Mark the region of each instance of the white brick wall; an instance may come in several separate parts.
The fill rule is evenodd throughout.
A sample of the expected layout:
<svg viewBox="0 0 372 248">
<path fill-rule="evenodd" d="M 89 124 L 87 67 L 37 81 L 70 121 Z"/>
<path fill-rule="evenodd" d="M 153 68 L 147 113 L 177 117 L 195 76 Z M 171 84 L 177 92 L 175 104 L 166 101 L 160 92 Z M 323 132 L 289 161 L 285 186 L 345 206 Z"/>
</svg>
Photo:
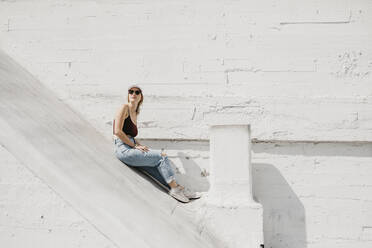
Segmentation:
<svg viewBox="0 0 372 248">
<path fill-rule="evenodd" d="M 369 248 L 372 244 L 371 232 L 372 220 L 372 187 L 370 178 L 372 177 L 372 144 L 330 144 L 326 143 L 316 144 L 294 143 L 254 143 L 252 149 L 253 177 L 253 189 L 255 198 L 264 206 L 264 225 L 265 247 L 286 248 L 299 248 L 304 247 L 313 248 L 327 247 L 357 248 Z M 110 241 L 106 239 L 46 185 L 32 174 L 2 147 L 0 159 L 0 244 L 10 244 L 10 247 L 22 247 L 29 242 L 35 242 L 40 247 L 49 247 L 52 242 L 61 240 L 63 247 L 113 247 Z M 179 182 L 196 190 L 208 191 L 210 186 L 209 179 L 203 172 L 209 172 L 208 142 L 173 142 L 145 141 L 148 146 L 155 149 L 164 148 L 177 172 L 177 178 Z"/>
<path fill-rule="evenodd" d="M 372 247 L 371 190 L 372 92 L 371 79 L 372 63 L 372 2 L 367 0 L 287 1 L 164 1 L 123 1 L 119 0 L 95 1 L 41 1 L 0 1 L 0 47 L 14 58 L 90 121 L 101 132 L 109 138 L 112 130 L 111 121 L 116 110 L 125 99 L 126 84 L 134 81 L 144 85 L 145 101 L 139 120 L 140 138 L 185 138 L 208 139 L 206 117 L 217 112 L 248 116 L 252 121 L 252 137 L 258 140 L 271 141 L 275 143 L 255 143 L 253 147 L 254 179 L 255 196 L 263 203 L 266 247 L 346 247 Z M 110 243 L 42 183 L 35 178 L 2 149 L 0 172 L 1 197 L 0 241 L 21 246 L 32 237 L 38 242 L 45 239 L 46 248 L 56 240 L 67 242 L 64 247 L 110 247 Z M 195 164 L 202 170 L 208 170 L 208 158 L 202 145 L 183 153 L 187 142 L 174 149 L 173 161 L 187 168 L 193 168 L 194 184 L 204 190 L 208 190 L 208 184 L 203 177 L 198 179 Z M 304 140 L 310 143 L 285 143 L 289 141 Z M 335 143 L 312 143 L 318 141 L 330 141 Z M 365 140 L 370 143 L 352 143 Z M 155 146 L 158 142 L 146 141 Z"/>
<path fill-rule="evenodd" d="M 264 233 L 267 247 L 306 247 L 310 248 L 331 247 L 371 247 L 372 241 L 370 234 L 370 230 L 372 223 L 372 187 L 371 183 L 372 171 L 372 144 L 323 144 L 260 143 L 253 146 L 253 180 L 254 192 L 258 200 L 264 206 Z"/>
<path fill-rule="evenodd" d="M 367 0 L 349 1 L 250 1 L 126 1 L 4 1 L 0 3 L 0 40 L 2 48 L 58 93 L 61 98 L 73 106 L 94 123 L 100 131 L 109 137 L 111 120 L 126 91 L 125 84 L 133 81 L 143 84 L 146 97 L 143 114 L 139 119 L 141 129 L 140 136 L 148 138 L 207 138 L 206 113 L 218 111 L 232 111 L 239 115 L 245 115 L 253 120 L 253 139 L 359 141 L 371 141 L 372 93 L 371 79 L 372 61 L 372 36 L 369 28 L 372 23 L 372 2 Z"/>
</svg>

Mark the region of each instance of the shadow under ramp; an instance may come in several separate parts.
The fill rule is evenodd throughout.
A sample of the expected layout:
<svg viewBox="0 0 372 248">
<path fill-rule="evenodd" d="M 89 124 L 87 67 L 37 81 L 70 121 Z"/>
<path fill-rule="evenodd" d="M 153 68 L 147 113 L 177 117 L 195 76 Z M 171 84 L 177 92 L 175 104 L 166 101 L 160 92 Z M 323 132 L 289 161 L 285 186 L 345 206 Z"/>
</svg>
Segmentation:
<svg viewBox="0 0 372 248">
<path fill-rule="evenodd" d="M 166 194 L 156 188 L 129 168 L 124 165 L 115 157 L 113 144 L 96 130 L 76 112 L 57 98 L 57 96 L 6 54 L 0 51 L 0 144 L 4 147 L 69 204 L 84 218 L 88 221 L 101 233 L 118 247 L 222 247 L 217 239 L 211 236 L 200 236 L 194 223 L 182 210 L 182 205 Z M 177 214 L 173 211 L 175 207 L 179 207 Z"/>
</svg>

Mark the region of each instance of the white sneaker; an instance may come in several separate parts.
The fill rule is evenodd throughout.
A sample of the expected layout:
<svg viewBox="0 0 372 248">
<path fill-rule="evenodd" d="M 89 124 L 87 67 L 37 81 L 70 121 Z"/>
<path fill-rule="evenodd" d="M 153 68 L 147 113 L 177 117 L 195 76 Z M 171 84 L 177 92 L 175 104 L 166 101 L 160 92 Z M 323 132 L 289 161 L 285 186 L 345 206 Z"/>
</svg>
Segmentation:
<svg viewBox="0 0 372 248">
<path fill-rule="evenodd" d="M 183 192 L 183 188 L 179 185 L 177 187 L 173 188 L 170 189 L 169 194 L 170 195 L 176 199 L 181 202 L 186 203 L 190 201 L 188 197 L 185 196 Z"/>
<path fill-rule="evenodd" d="M 191 190 L 188 188 L 181 186 L 184 189 L 182 189 L 185 196 L 190 199 L 197 199 L 201 197 L 201 193 L 199 192 L 195 192 Z"/>
</svg>

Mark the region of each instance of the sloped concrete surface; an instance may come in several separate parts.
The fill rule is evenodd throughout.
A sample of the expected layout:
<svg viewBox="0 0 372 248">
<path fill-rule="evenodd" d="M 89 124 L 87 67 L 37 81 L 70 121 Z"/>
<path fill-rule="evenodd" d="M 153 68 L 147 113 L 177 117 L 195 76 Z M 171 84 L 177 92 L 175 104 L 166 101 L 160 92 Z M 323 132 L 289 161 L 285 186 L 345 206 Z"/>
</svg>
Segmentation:
<svg viewBox="0 0 372 248">
<path fill-rule="evenodd" d="M 82 216 L 88 220 L 105 236 L 119 247 L 220 247 L 218 240 L 210 236 L 206 230 L 201 237 L 196 226 L 188 216 L 189 215 L 178 202 L 137 175 L 114 157 L 113 144 L 96 131 L 90 124 L 55 96 L 51 90 L 47 88 L 9 57 L 0 50 L 0 143 L 20 161 L 74 207 Z"/>
</svg>

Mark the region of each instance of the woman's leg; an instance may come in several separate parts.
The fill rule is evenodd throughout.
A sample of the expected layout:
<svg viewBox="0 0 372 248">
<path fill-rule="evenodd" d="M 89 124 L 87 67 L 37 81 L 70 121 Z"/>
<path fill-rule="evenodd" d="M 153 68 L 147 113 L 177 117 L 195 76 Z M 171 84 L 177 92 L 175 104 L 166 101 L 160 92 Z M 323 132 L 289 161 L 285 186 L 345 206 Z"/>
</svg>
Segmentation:
<svg viewBox="0 0 372 248">
<path fill-rule="evenodd" d="M 174 188 L 178 186 L 178 185 L 175 180 L 173 180 L 169 183 L 167 184 L 172 188 Z"/>
<path fill-rule="evenodd" d="M 115 151 L 117 158 L 127 165 L 137 167 L 137 166 L 141 167 L 143 166 L 152 167 L 156 167 L 164 179 L 171 187 L 175 185 L 175 174 L 170 164 L 168 157 L 164 153 L 162 157 L 161 151 L 155 150 L 150 149 L 149 151 L 145 152 L 130 147 L 121 141 L 119 140 L 116 144 L 116 149 Z"/>
<path fill-rule="evenodd" d="M 136 169 L 138 169 L 146 174 L 150 175 L 151 177 L 163 186 L 169 189 L 171 188 L 169 184 L 167 183 L 166 182 L 163 177 L 160 173 L 156 167 L 136 167 Z M 131 165 L 130 167 L 132 167 Z"/>
<path fill-rule="evenodd" d="M 167 155 L 157 150 L 150 150 L 146 152 L 141 151 L 133 148 L 123 142 L 118 138 L 115 142 L 115 153 L 118 159 L 129 166 L 143 167 L 152 168 L 157 168 L 159 172 L 171 189 L 169 190 L 169 194 L 176 199 L 180 201 L 185 203 L 191 201 L 184 193 L 184 188 L 176 183 L 174 173 L 169 161 Z M 134 141 L 133 137 L 132 139 L 133 143 Z"/>
<path fill-rule="evenodd" d="M 173 180 L 169 183 L 168 184 L 170 188 L 176 188 L 178 185 L 175 180 Z M 167 156 L 165 152 L 161 152 L 162 157 L 163 156 Z"/>
</svg>

